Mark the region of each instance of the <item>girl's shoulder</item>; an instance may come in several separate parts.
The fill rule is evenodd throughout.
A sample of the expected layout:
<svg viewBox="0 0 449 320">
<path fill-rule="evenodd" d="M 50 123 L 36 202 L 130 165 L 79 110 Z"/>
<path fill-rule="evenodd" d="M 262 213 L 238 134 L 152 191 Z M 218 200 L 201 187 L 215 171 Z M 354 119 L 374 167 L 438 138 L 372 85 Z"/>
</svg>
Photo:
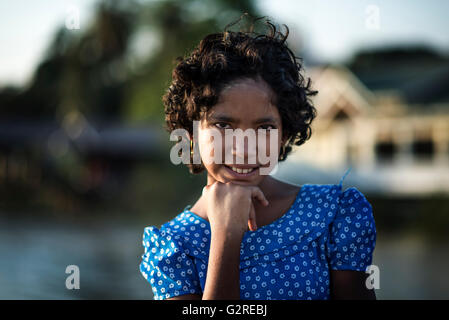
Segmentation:
<svg viewBox="0 0 449 320">
<path fill-rule="evenodd" d="M 160 230 L 166 234 L 170 235 L 171 238 L 176 240 L 178 244 L 184 248 L 187 254 L 199 257 L 207 257 L 208 255 L 210 244 L 210 226 L 208 221 L 198 216 L 189 210 L 191 206 L 189 205 L 184 208 L 184 210 L 167 222 L 161 225 Z"/>
</svg>

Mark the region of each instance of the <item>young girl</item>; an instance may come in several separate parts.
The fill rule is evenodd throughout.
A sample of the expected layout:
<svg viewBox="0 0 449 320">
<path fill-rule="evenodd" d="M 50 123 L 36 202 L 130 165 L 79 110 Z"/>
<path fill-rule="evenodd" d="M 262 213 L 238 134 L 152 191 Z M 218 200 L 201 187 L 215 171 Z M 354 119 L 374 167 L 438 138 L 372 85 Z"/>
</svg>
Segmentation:
<svg viewBox="0 0 449 320">
<path fill-rule="evenodd" d="M 224 161 L 188 163 L 189 171 L 194 174 L 207 170 L 207 182 L 202 195 L 193 206 L 189 205 L 173 219 L 158 228 L 153 226 L 145 228 L 143 239 L 144 252 L 140 266 L 141 273 L 150 283 L 156 299 L 375 299 L 374 290 L 366 288 L 367 268 L 371 263 L 376 239 L 376 230 L 371 205 L 360 191 L 353 187 L 342 190 L 343 177 L 339 184 L 322 185 L 306 184 L 299 186 L 280 181 L 269 175 L 260 172 L 269 165 L 258 162 L 248 165 L 248 149 L 244 148 L 243 153 L 231 155 L 244 159 L 244 165 Z M 193 121 L 200 121 L 198 132 L 199 149 L 192 143 L 191 160 L 198 151 L 202 160 L 208 139 L 201 138 L 211 127 L 224 133 L 226 129 L 278 130 L 278 146 L 275 151 L 281 161 L 285 160 L 294 145 L 300 145 L 310 138 L 312 121 L 317 115 L 309 97 L 316 94 L 301 74 L 302 65 L 286 45 L 288 27 L 285 36 L 268 21 L 270 34 L 257 34 L 253 32 L 226 32 L 207 35 L 189 56 L 180 60 L 173 72 L 173 81 L 164 97 L 167 130 L 184 129 L 193 137 Z"/>
</svg>

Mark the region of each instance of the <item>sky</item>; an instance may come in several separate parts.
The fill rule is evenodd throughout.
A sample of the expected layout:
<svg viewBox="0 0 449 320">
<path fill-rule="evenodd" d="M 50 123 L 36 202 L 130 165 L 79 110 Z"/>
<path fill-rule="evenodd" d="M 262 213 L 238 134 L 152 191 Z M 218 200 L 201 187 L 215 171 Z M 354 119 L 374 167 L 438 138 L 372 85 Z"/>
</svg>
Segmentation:
<svg viewBox="0 0 449 320">
<path fill-rule="evenodd" d="M 263 13 L 273 18 L 275 22 L 287 24 L 291 31 L 289 39 L 296 44 L 301 43 L 308 56 L 318 62 L 342 62 L 349 58 L 359 49 L 383 46 L 414 44 L 424 44 L 434 47 L 442 52 L 449 52 L 449 20 L 447 16 L 449 9 L 449 1 L 443 0 L 338 0 L 255 0 Z M 42 0 L 38 1 L 20 0 L 9 1 L 0 0 L 0 88 L 6 84 L 21 85 L 26 84 L 44 53 L 59 26 L 68 24 L 71 28 L 76 25 L 75 18 L 79 20 L 79 29 L 71 29 L 72 32 L 81 32 L 88 25 L 96 0 Z"/>
<path fill-rule="evenodd" d="M 347 0 L 330 1 L 322 0 L 288 0 L 259 0 L 260 9 L 279 21 L 295 28 L 299 33 L 305 48 L 316 60 L 326 62 L 341 62 L 351 57 L 357 50 L 382 46 L 405 45 L 414 43 L 428 45 L 446 53 L 449 52 L 449 1 L 443 0 L 431 0 L 427 1 L 415 0 Z"/>
<path fill-rule="evenodd" d="M 69 26 L 76 26 L 70 23 L 76 14 L 75 12 L 78 11 L 80 29 L 73 29 L 72 32 L 82 32 L 82 28 L 87 25 L 90 18 L 95 1 L 91 0 L 62 1 L 54 0 L 41 0 L 37 1 L 17 0 L 12 1 L 0 0 L 0 87 L 6 84 L 22 85 L 28 81 L 34 69 L 38 64 L 53 38 L 58 27 L 66 24 L 66 19 L 69 23 Z M 72 9 L 76 6 L 76 10 Z"/>
</svg>

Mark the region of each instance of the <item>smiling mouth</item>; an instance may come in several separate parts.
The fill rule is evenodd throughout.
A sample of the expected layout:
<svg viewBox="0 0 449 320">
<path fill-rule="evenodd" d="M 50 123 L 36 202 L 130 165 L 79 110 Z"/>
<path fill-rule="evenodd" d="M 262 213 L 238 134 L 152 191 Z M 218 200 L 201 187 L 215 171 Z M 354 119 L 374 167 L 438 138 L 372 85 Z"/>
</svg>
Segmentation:
<svg viewBox="0 0 449 320">
<path fill-rule="evenodd" d="M 236 173 L 241 174 L 248 174 L 252 172 L 258 168 L 259 167 L 245 168 L 238 168 L 233 166 L 223 165 L 227 168 L 231 170 Z"/>
</svg>

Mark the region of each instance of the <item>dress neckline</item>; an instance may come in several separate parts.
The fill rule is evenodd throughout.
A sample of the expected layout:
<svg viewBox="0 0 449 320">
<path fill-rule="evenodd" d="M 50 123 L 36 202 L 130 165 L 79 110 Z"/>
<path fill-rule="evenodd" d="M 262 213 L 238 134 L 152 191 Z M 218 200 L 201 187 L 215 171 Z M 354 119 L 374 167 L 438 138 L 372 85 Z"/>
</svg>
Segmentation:
<svg viewBox="0 0 449 320">
<path fill-rule="evenodd" d="M 290 206 L 284 213 L 284 214 L 270 223 L 263 226 L 259 227 L 255 231 L 251 231 L 249 230 L 244 233 L 246 234 L 259 232 L 259 230 L 264 230 L 275 225 L 277 225 L 283 221 L 290 213 L 294 208 L 296 204 L 301 197 L 301 195 L 304 190 L 305 185 L 306 184 L 302 185 L 297 193 L 293 202 Z M 209 227 L 210 225 L 209 221 L 201 217 L 195 213 L 189 210 L 192 206 L 188 205 L 184 210 L 206 223 Z"/>
</svg>

